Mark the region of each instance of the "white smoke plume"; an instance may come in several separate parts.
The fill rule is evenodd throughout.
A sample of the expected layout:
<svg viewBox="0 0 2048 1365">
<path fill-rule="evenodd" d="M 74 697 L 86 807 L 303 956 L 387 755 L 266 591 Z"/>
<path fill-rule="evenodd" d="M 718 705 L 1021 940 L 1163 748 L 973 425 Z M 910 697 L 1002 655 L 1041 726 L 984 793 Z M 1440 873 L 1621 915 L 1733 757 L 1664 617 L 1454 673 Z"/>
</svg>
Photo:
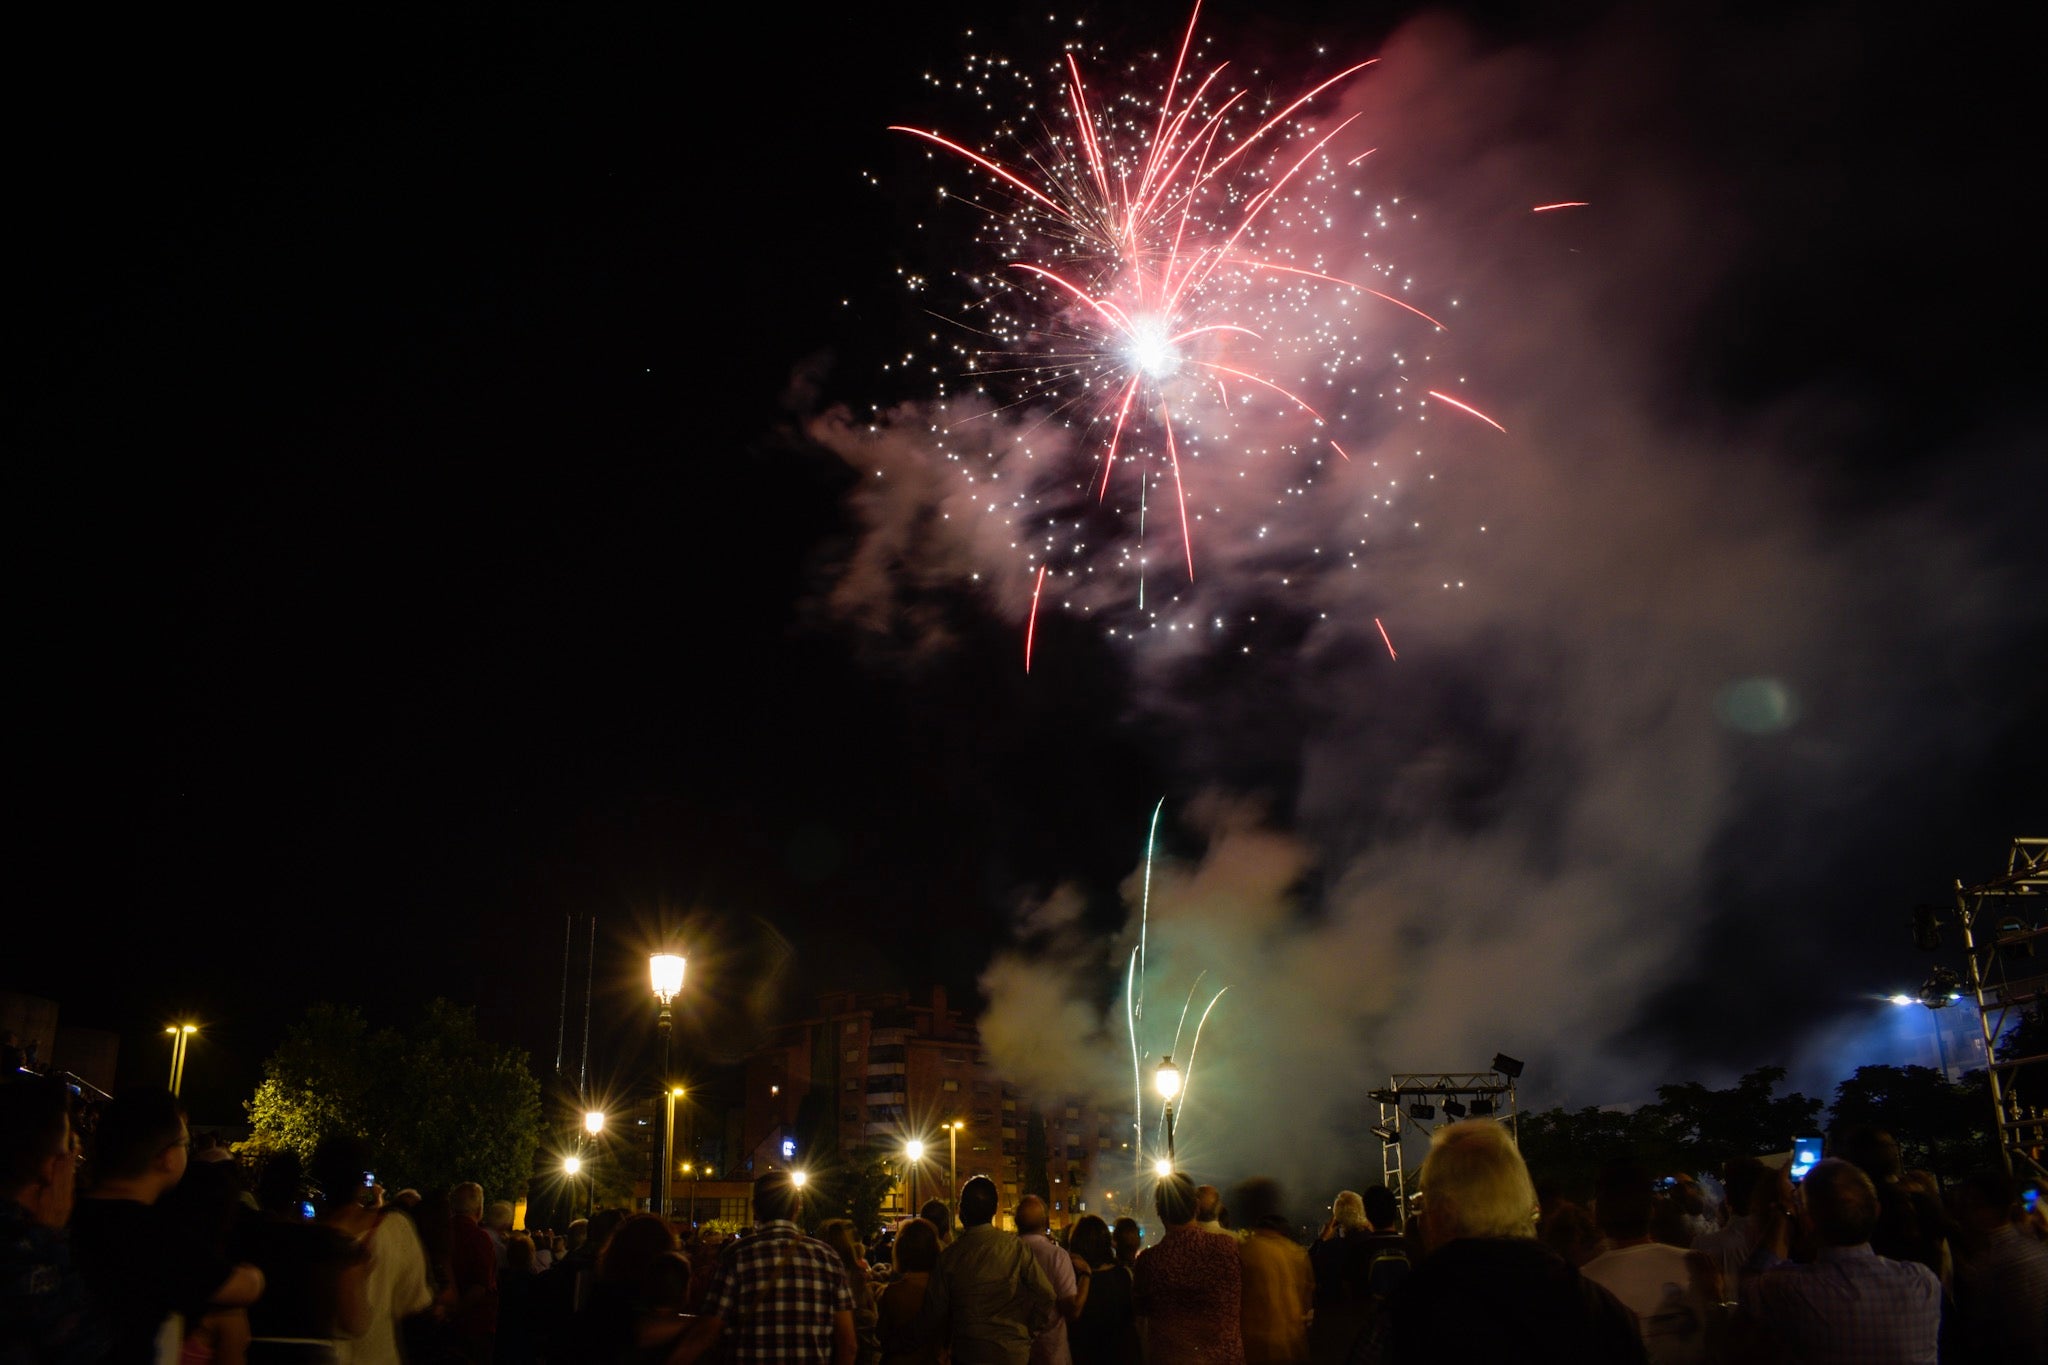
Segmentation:
<svg viewBox="0 0 2048 1365">
<path fill-rule="evenodd" d="M 1528 1062 L 1527 1098 L 1578 1105 L 1640 1098 L 1672 1063 L 1670 1035 L 1645 1029 L 1645 1014 L 1721 932 L 1755 933 L 1772 907 L 1728 904 L 1711 874 L 1725 841 L 1763 820 L 1762 862 L 1848 847 L 1857 836 L 1830 819 L 1837 797 L 1883 781 L 1918 747 L 1968 741 L 1888 675 L 1892 658 L 1948 650 L 1967 672 L 1971 644 L 2021 597 L 1939 502 L 1844 515 L 1821 456 L 1867 421 L 1852 396 L 1816 390 L 1754 410 L 1719 406 L 1687 378 L 1694 330 L 1752 234 L 1800 229 L 1737 212 L 1801 170 L 1721 165 L 1692 149 L 1667 93 L 1710 59 L 1623 19 L 1567 45 L 1484 51 L 1452 20 L 1424 17 L 1394 34 L 1344 104 L 1378 132 L 1373 182 L 1422 217 L 1398 239 L 1404 267 L 1455 299 L 1456 371 L 1510 435 L 1438 412 L 1422 445 L 1406 423 L 1359 447 L 1283 514 L 1213 515 L 1197 528 L 1198 579 L 1174 587 L 1176 623 L 1230 622 L 1221 636 L 1159 629 L 1130 649 L 1130 690 L 1112 703 L 1179 735 L 1174 847 L 1153 871 L 1145 1049 L 1157 1057 L 1192 981 L 1226 986 L 1191 1076 L 1180 1149 L 1197 1171 L 1274 1174 L 1315 1195 L 1378 1177 L 1363 1092 L 1393 1071 L 1482 1070 L 1497 1050 Z M 932 451 L 933 410 L 901 409 L 870 424 L 827 413 L 810 432 L 864 475 L 856 506 L 865 535 L 832 592 L 848 621 L 933 646 L 917 629 L 920 591 L 980 582 L 990 609 L 1022 625 L 1030 593 L 1014 533 Z M 1109 1104 L 1129 1102 L 1122 1001 L 1103 998 L 1136 938 L 1139 869 L 1122 888 L 1132 918 L 1119 936 L 1089 938 L 1071 897 L 1043 907 L 984 976 L 989 1051 L 1023 1085 L 1090 1086 Z M 1793 101 L 1827 70 L 1819 33 L 1785 29 L 1717 78 L 1754 82 L 1759 101 Z M 985 422 L 1005 473 L 1032 480 L 1075 453 L 1031 412 Z M 1377 527 L 1357 569 L 1312 563 L 1357 525 Z M 1415 473 L 1391 515 L 1372 463 Z M 1259 613 L 1299 625 L 1282 646 L 1249 624 Z M 1068 594 L 1088 611 L 1108 612 L 1115 590 L 1101 585 Z M 1589 208 L 1532 216 L 1533 205 L 1585 199 Z M 1709 1031 L 1726 1001 L 1699 1000 L 1698 1025 Z M 1245 777 L 1282 770 L 1283 789 Z"/>
</svg>

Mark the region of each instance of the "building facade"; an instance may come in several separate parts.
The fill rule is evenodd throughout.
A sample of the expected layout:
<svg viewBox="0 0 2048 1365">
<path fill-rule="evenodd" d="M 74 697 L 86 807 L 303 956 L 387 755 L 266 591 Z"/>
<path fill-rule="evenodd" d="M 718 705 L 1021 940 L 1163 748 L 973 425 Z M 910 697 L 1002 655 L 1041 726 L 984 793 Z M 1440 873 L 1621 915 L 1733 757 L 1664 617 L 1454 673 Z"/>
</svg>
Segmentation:
<svg viewBox="0 0 2048 1365">
<path fill-rule="evenodd" d="M 1085 1095 L 1030 1096 L 1007 1084 L 989 1063 L 973 1021 L 951 1007 L 941 987 L 920 1002 L 903 993 L 833 993 L 820 998 L 816 1012 L 779 1030 L 747 1059 L 742 1144 L 750 1171 L 803 1166 L 828 1131 L 842 1154 L 866 1148 L 889 1160 L 897 1178 L 883 1209 L 888 1217 L 909 1213 L 931 1197 L 951 1201 L 958 1183 L 980 1174 L 998 1181 L 1006 1218 L 1041 1163 L 1056 1227 L 1087 1211 L 1106 1213 L 1125 1202 L 1117 1177 L 1128 1185 L 1130 1117 L 1102 1112 Z M 912 1141 L 923 1143 L 922 1160 L 907 1157 Z"/>
</svg>

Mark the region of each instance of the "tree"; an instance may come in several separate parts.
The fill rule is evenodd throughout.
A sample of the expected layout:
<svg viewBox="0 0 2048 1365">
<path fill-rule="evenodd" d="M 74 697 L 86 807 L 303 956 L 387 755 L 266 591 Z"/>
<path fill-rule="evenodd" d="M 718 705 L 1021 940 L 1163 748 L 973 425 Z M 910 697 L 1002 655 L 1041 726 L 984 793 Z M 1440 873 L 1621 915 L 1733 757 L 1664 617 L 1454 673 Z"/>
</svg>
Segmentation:
<svg viewBox="0 0 2048 1365">
<path fill-rule="evenodd" d="M 1906 1168 L 1927 1168 L 1946 1178 L 1958 1178 L 1999 1160 L 1985 1072 L 1971 1071 L 1958 1083 L 1950 1083 L 1940 1072 L 1925 1066 L 1863 1066 L 1838 1086 L 1831 1113 L 1832 1131 L 1839 1133 L 1856 1126 L 1870 1126 L 1889 1132 L 1897 1142 Z"/>
<path fill-rule="evenodd" d="M 1783 1067 L 1763 1067 L 1744 1075 L 1733 1088 L 1713 1091 L 1696 1082 L 1658 1087 L 1658 1101 L 1639 1110 L 1637 1117 L 1673 1149 L 1683 1170 L 1716 1170 L 1727 1158 L 1788 1151 L 1797 1135 L 1817 1132 L 1818 1116 L 1824 1103 L 1795 1092 L 1779 1098 L 1772 1093 L 1787 1074 Z"/>
<path fill-rule="evenodd" d="M 408 1032 L 387 1028 L 375 1032 L 354 1008 L 317 1003 L 265 1064 L 265 1079 L 246 1106 L 255 1141 L 309 1156 L 321 1137 L 344 1132 L 366 1139 L 374 1152 L 381 1184 L 432 1190 L 470 1179 L 483 1185 L 488 1198 L 516 1198 L 527 1189 L 540 1130 L 540 1089 L 522 1051 L 500 1048 L 479 1036 L 472 1011 L 436 999 Z"/>
</svg>

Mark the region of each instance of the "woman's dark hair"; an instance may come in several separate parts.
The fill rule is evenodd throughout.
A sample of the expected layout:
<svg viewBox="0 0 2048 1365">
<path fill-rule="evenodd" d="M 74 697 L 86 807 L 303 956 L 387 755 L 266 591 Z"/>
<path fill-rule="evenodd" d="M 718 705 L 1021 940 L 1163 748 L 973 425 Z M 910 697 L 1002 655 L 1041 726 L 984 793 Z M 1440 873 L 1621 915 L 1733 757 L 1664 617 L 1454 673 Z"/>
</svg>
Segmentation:
<svg viewBox="0 0 2048 1365">
<path fill-rule="evenodd" d="M 843 1218 L 834 1218 L 826 1221 L 819 1226 L 816 1236 L 838 1254 L 853 1285 L 858 1290 L 864 1279 L 861 1269 L 862 1251 L 853 1221 Z"/>
<path fill-rule="evenodd" d="M 1089 1213 L 1077 1221 L 1069 1236 L 1069 1250 L 1091 1267 L 1100 1267 L 1114 1262 L 1115 1256 L 1109 1226 L 1101 1217 Z"/>
<path fill-rule="evenodd" d="M 943 1200 L 931 1199 L 925 1202 L 917 1215 L 931 1225 L 941 1238 L 951 1235 L 953 1228 L 953 1219 L 951 1210 Z"/>
<path fill-rule="evenodd" d="M 656 1261 L 663 1254 L 677 1250 L 676 1240 L 666 1221 L 653 1213 L 639 1213 L 628 1217 L 619 1227 L 603 1250 L 599 1270 L 601 1279 L 620 1285 L 637 1294 L 644 1294 Z"/>
<path fill-rule="evenodd" d="M 892 1247 L 893 1263 L 900 1273 L 930 1272 L 936 1264 L 939 1251 L 939 1234 L 931 1223 L 920 1217 L 908 1220 L 898 1230 Z"/>
<path fill-rule="evenodd" d="M 323 1211 L 359 1201 L 372 1163 L 367 1143 L 352 1135 L 334 1134 L 321 1139 L 315 1150 L 308 1172 Z"/>
</svg>

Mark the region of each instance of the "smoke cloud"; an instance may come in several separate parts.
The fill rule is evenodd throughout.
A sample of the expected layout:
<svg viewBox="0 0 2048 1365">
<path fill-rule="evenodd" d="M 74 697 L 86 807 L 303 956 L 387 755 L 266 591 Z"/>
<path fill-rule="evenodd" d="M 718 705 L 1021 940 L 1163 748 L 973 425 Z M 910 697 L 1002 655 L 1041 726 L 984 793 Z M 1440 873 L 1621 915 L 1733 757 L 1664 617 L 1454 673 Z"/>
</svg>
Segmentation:
<svg viewBox="0 0 2048 1365">
<path fill-rule="evenodd" d="M 1378 1178 L 1363 1092 L 1395 1071 L 1482 1071 L 1497 1050 L 1528 1062 L 1526 1102 L 1592 1104 L 1638 1099 L 1682 1065 L 1717 1083 L 1772 1057 L 1700 976 L 1703 964 L 1747 957 L 1779 909 L 1743 892 L 1787 861 L 1851 847 L 1858 834 L 1832 815 L 1844 796 L 1878 789 L 1931 749 L 1982 744 L 1983 715 L 1964 722 L 1898 677 L 1892 660 L 1947 655 L 1943 678 L 1964 676 L 1997 620 L 2039 615 L 1950 505 L 1892 497 L 1846 507 L 1832 459 L 1881 418 L 1864 396 L 1819 385 L 1760 404 L 1721 401 L 1697 374 L 1714 311 L 1763 226 L 1754 210 L 1805 169 L 1738 162 L 1688 129 L 1701 110 L 1673 93 L 1706 72 L 1753 89 L 1759 124 L 1827 94 L 1827 33 L 1792 27 L 1698 52 L 1688 36 L 1620 18 L 1567 44 L 1489 49 L 1452 20 L 1425 16 L 1394 33 L 1345 100 L 1380 143 L 1350 230 L 1391 203 L 1414 213 L 1390 246 L 1430 302 L 1456 300 L 1450 335 L 1415 340 L 1509 435 L 1436 408 L 1425 428 L 1390 421 L 1279 511 L 1268 487 L 1217 491 L 1208 468 L 1191 473 L 1199 573 L 1137 619 L 1125 578 L 1074 583 L 1044 609 L 1069 629 L 1138 628 L 1120 708 L 1178 737 L 1168 851 L 1152 869 L 1142 1050 L 1186 1059 L 1175 1023 L 1226 985 L 1191 1069 L 1179 1147 L 1197 1171 L 1276 1174 L 1305 1195 Z M 1015 526 L 934 450 L 933 427 L 963 417 L 957 406 L 897 409 L 868 424 L 827 412 L 809 430 L 864 477 L 853 506 L 863 535 L 830 592 L 845 621 L 922 650 L 948 643 L 917 604 L 930 589 L 980 583 L 988 609 L 1023 628 L 1031 589 Z M 1118 934 L 1090 933 L 1076 888 L 1030 906 L 984 977 L 988 1050 L 1018 1083 L 1128 1103 L 1132 1084 L 1122 994 L 1144 869 L 1121 888 L 1130 919 Z M 1006 478 L 1052 485 L 1086 460 L 1037 412 L 982 418 L 977 445 Z M 1752 990 L 1799 993 L 1815 962 L 1794 948 L 1756 964 Z M 1719 1032 L 1726 1049 L 1717 1075 L 1686 1039 Z M 1842 907 L 1814 935 L 1860 929 Z M 1366 528 L 1356 567 L 1333 551 Z M 1751 877 L 1725 874 L 1738 839 Z M 1566 200 L 1589 207 L 1532 215 L 1532 206 Z"/>
</svg>

